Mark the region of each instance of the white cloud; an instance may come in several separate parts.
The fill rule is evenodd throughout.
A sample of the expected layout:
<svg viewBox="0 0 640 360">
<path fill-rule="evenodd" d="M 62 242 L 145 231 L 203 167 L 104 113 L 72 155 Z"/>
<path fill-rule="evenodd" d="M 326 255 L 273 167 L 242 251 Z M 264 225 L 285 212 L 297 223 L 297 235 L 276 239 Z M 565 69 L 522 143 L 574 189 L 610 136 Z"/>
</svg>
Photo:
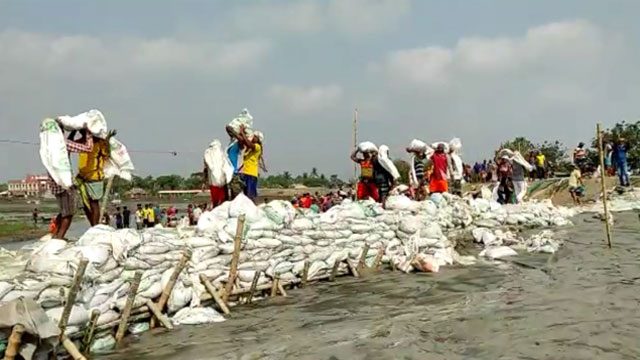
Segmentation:
<svg viewBox="0 0 640 360">
<path fill-rule="evenodd" d="M 230 22 L 235 30 L 252 33 L 257 33 L 278 31 L 304 35 L 330 31 L 334 31 L 352 36 L 360 36 L 388 31 L 397 25 L 401 18 L 409 13 L 411 6 L 411 0 L 333 0 L 329 1 L 305 0 L 288 2 L 277 2 L 271 1 L 246 4 L 237 8 L 230 16 Z"/>
<path fill-rule="evenodd" d="M 503 83 L 512 77 L 523 84 L 529 81 L 542 87 L 547 86 L 547 80 L 555 83 L 555 87 L 569 88 L 569 85 L 559 85 L 558 81 L 579 83 L 585 80 L 584 76 L 601 67 L 602 61 L 606 55 L 606 40 L 601 29 L 586 21 L 579 20 L 549 24 L 529 29 L 523 37 L 498 37 L 494 38 L 470 37 L 459 39 L 454 47 L 430 46 L 418 48 L 398 50 L 389 53 L 381 66 L 389 82 L 395 86 L 405 86 L 418 87 L 430 91 L 441 92 L 468 87 L 475 88 L 479 85 L 493 87 L 492 82 Z"/>
<path fill-rule="evenodd" d="M 174 70 L 208 74 L 225 73 L 258 66 L 269 52 L 270 42 L 262 40 L 253 40 L 225 43 L 201 41 L 185 41 L 169 37 L 152 39 L 99 37 L 80 35 L 55 35 L 14 31 L 5 31 L 0 33 L 0 71 L 7 71 L 7 76 L 14 75 L 21 76 L 37 74 L 65 79 L 86 80 L 119 80 L 135 75 L 139 75 L 166 70 Z"/>
<path fill-rule="evenodd" d="M 276 84 L 269 88 L 267 92 L 267 96 L 276 101 L 281 108 L 289 112 L 296 114 L 301 114 L 307 112 L 325 111 L 339 103 L 343 93 L 342 87 L 335 85 L 318 86 L 304 87 L 280 85 Z"/>
</svg>

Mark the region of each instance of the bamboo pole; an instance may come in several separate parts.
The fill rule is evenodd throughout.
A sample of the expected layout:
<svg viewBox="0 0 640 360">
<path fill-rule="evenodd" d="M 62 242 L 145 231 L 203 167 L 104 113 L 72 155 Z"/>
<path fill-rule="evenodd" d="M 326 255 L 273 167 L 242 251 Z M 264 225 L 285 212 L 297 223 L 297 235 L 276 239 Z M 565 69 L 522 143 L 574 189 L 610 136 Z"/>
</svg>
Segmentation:
<svg viewBox="0 0 640 360">
<path fill-rule="evenodd" d="M 384 251 L 381 247 L 378 251 L 377 255 L 374 262 L 373 268 L 377 270 L 379 269 L 382 263 L 382 259 L 384 255 Z"/>
<path fill-rule="evenodd" d="M 62 334 L 62 343 L 63 347 L 67 350 L 68 354 L 75 360 L 86 360 L 86 357 L 80 352 L 72 341 L 64 334 Z"/>
<path fill-rule="evenodd" d="M 115 336 L 117 346 L 122 340 L 126 332 L 129 319 L 131 312 L 135 299 L 142 277 L 142 271 L 136 271 L 133 279 L 130 286 L 128 295 L 123 312 L 121 316 L 121 320 Z"/>
<path fill-rule="evenodd" d="M 252 281 L 249 294 L 247 299 L 247 303 L 250 304 L 252 302 L 253 298 L 261 273 L 261 271 L 256 271 L 254 275 L 254 277 Z"/>
<path fill-rule="evenodd" d="M 180 261 L 176 266 L 169 280 L 162 293 L 157 305 L 158 308 L 161 314 L 162 313 L 170 296 L 180 274 L 190 259 L 192 255 L 191 250 L 186 249 Z M 150 328 L 156 327 L 156 322 L 155 317 L 152 317 L 150 323 Z"/>
<path fill-rule="evenodd" d="M 22 337 L 25 331 L 25 327 L 21 324 L 17 324 L 13 326 L 11 334 L 8 341 L 7 347 L 5 351 L 4 360 L 14 360 L 19 353 L 19 349 L 22 341 Z"/>
<path fill-rule="evenodd" d="M 354 111 L 353 126 L 353 149 L 355 150 L 357 147 L 357 128 L 358 114 L 358 110 L 356 107 Z M 357 192 L 357 164 L 354 163 L 353 166 L 354 178 L 353 176 L 354 182 L 354 191 Z"/>
<path fill-rule="evenodd" d="M 351 274 L 355 277 L 360 277 L 358 270 L 357 268 L 352 265 L 348 260 L 347 263 L 347 264 Z"/>
<path fill-rule="evenodd" d="M 306 287 L 308 282 L 308 274 L 310 266 L 310 263 L 307 259 L 304 264 L 304 266 L 302 276 L 301 287 Z"/>
<path fill-rule="evenodd" d="M 94 339 L 97 322 L 100 316 L 100 310 L 94 309 L 91 314 L 90 321 L 88 325 L 81 343 L 82 345 L 82 350 L 84 354 L 89 354 L 90 349 Z"/>
<path fill-rule="evenodd" d="M 204 274 L 200 274 L 200 279 L 209 293 L 220 308 L 223 312 L 225 314 L 230 314 L 230 311 L 226 304 L 223 300 L 222 298 L 211 283 L 206 277 Z"/>
<path fill-rule="evenodd" d="M 368 253 L 369 249 L 369 244 L 365 244 L 362 251 L 357 268 L 358 272 L 365 268 L 366 264 L 366 257 Z"/>
<path fill-rule="evenodd" d="M 69 291 L 66 303 L 60 318 L 58 326 L 60 330 L 60 335 L 59 340 L 62 341 L 72 310 L 74 304 L 77 296 L 77 294 L 80 289 L 83 277 L 89 262 L 86 258 L 82 258 L 79 263 L 78 268 L 75 273 L 72 285 Z"/>
<path fill-rule="evenodd" d="M 166 328 L 170 330 L 174 328 L 170 321 L 162 312 L 158 306 L 151 300 L 147 300 L 146 304 L 148 308 L 153 315 L 157 320 L 159 322 Z"/>
<path fill-rule="evenodd" d="M 340 261 L 339 260 L 336 260 L 333 265 L 330 276 L 329 280 L 334 283 L 340 263 Z"/>
<path fill-rule="evenodd" d="M 278 279 L 277 286 L 278 290 L 281 294 L 282 296 L 286 297 L 288 296 L 282 283 L 280 280 L 281 279 Z"/>
<path fill-rule="evenodd" d="M 602 194 L 604 214 L 605 214 L 605 227 L 607 238 L 608 247 L 612 248 L 611 236 L 611 232 L 609 220 L 609 216 L 607 199 L 606 180 L 605 170 L 604 165 L 603 142 L 602 137 L 601 126 L 598 122 L 597 127 L 597 132 L 598 144 L 599 156 Z"/>
<path fill-rule="evenodd" d="M 224 301 L 227 302 L 230 294 L 232 290 L 236 279 L 239 260 L 242 242 L 245 219 L 245 215 L 243 214 L 238 217 L 236 232 L 234 239 L 234 250 L 230 270 L 229 277 L 225 287 L 225 292 L 223 296 Z"/>
<path fill-rule="evenodd" d="M 100 208 L 100 212 L 99 223 L 102 223 L 102 220 L 104 216 L 108 203 L 109 196 L 112 186 L 114 177 L 110 177 L 107 181 L 105 191 Z"/>
<path fill-rule="evenodd" d="M 273 297 L 277 296 L 278 288 L 278 284 L 280 281 L 280 275 L 278 274 L 276 274 L 273 280 L 272 285 L 271 292 L 270 296 Z"/>
</svg>

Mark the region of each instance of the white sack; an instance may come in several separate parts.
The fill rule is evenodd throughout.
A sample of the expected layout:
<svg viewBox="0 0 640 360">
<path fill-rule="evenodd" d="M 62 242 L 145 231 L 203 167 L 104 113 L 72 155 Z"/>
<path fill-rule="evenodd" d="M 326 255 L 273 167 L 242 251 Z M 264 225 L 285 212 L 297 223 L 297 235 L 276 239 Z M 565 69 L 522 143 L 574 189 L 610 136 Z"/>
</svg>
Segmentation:
<svg viewBox="0 0 640 360">
<path fill-rule="evenodd" d="M 67 152 L 65 137 L 59 125 L 55 120 L 48 118 L 43 121 L 40 128 L 40 157 L 43 164 L 49 174 L 56 184 L 68 190 L 73 184 L 72 170 L 68 150 Z"/>
<path fill-rule="evenodd" d="M 213 323 L 224 322 L 225 320 L 223 316 L 210 307 L 206 307 L 204 308 L 186 308 L 179 311 L 174 316 L 171 320 L 175 326 L 186 325 L 196 325 Z"/>
<path fill-rule="evenodd" d="M 234 169 L 228 157 L 219 140 L 215 139 L 204 152 L 204 159 L 208 170 L 209 184 L 218 187 L 222 187 L 228 184 L 232 180 Z"/>
<path fill-rule="evenodd" d="M 393 162 L 389 157 L 389 147 L 386 145 L 381 145 L 379 149 L 378 160 L 382 167 L 389 172 L 394 180 L 399 180 L 400 176 L 399 172 Z"/>
<path fill-rule="evenodd" d="M 94 109 L 87 112 L 74 116 L 63 115 L 57 118 L 67 130 L 82 130 L 86 126 L 90 133 L 99 138 L 106 139 L 108 132 L 107 124 L 105 118 L 99 110 Z"/>
<path fill-rule="evenodd" d="M 378 150 L 377 146 L 373 143 L 369 141 L 364 141 L 366 142 L 361 142 L 358 146 L 358 150 L 361 152 L 373 152 L 373 151 L 377 152 Z"/>
</svg>

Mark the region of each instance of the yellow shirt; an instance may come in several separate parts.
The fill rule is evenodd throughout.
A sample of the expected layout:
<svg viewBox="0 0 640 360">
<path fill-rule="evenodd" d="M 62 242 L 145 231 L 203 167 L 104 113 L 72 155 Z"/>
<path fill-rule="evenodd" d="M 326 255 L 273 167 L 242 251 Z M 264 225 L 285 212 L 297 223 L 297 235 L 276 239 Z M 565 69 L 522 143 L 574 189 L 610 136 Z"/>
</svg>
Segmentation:
<svg viewBox="0 0 640 360">
<path fill-rule="evenodd" d="M 108 145 L 106 140 L 99 139 L 94 142 L 91 152 L 87 153 L 80 153 L 78 157 L 79 177 L 87 181 L 100 181 L 104 179 L 104 174 L 103 169 L 105 161 L 109 158 L 108 149 Z"/>
<path fill-rule="evenodd" d="M 262 152 L 262 148 L 260 144 L 254 144 L 254 149 L 248 150 L 245 153 L 243 159 L 243 173 L 251 176 L 258 177 L 258 168 L 259 160 L 261 156 Z"/>
<path fill-rule="evenodd" d="M 546 159 L 544 154 L 541 154 L 536 156 L 537 161 L 537 165 L 541 167 L 544 166 L 545 161 Z"/>
<path fill-rule="evenodd" d="M 151 222 L 155 222 L 155 214 L 153 209 L 145 209 L 145 213 L 148 221 Z"/>
<path fill-rule="evenodd" d="M 580 170 L 576 169 L 574 169 L 570 175 L 569 182 L 569 187 L 571 188 L 580 186 L 581 174 Z"/>
</svg>

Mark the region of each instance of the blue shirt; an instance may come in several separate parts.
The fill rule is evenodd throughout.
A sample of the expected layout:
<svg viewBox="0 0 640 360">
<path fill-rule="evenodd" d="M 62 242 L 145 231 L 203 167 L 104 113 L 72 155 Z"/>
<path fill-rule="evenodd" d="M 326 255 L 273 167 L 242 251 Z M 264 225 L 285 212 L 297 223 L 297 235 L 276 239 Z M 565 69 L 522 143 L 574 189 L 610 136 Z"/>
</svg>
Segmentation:
<svg viewBox="0 0 640 360">
<path fill-rule="evenodd" d="M 620 144 L 622 145 L 615 146 L 613 152 L 612 156 L 613 160 L 617 163 L 625 163 L 627 160 L 627 148 L 625 144 Z"/>
<path fill-rule="evenodd" d="M 238 172 L 238 164 L 239 160 L 240 152 L 241 151 L 239 143 L 235 140 L 229 147 L 227 150 L 227 154 L 232 165 L 234 170 L 234 174 Z"/>
</svg>

